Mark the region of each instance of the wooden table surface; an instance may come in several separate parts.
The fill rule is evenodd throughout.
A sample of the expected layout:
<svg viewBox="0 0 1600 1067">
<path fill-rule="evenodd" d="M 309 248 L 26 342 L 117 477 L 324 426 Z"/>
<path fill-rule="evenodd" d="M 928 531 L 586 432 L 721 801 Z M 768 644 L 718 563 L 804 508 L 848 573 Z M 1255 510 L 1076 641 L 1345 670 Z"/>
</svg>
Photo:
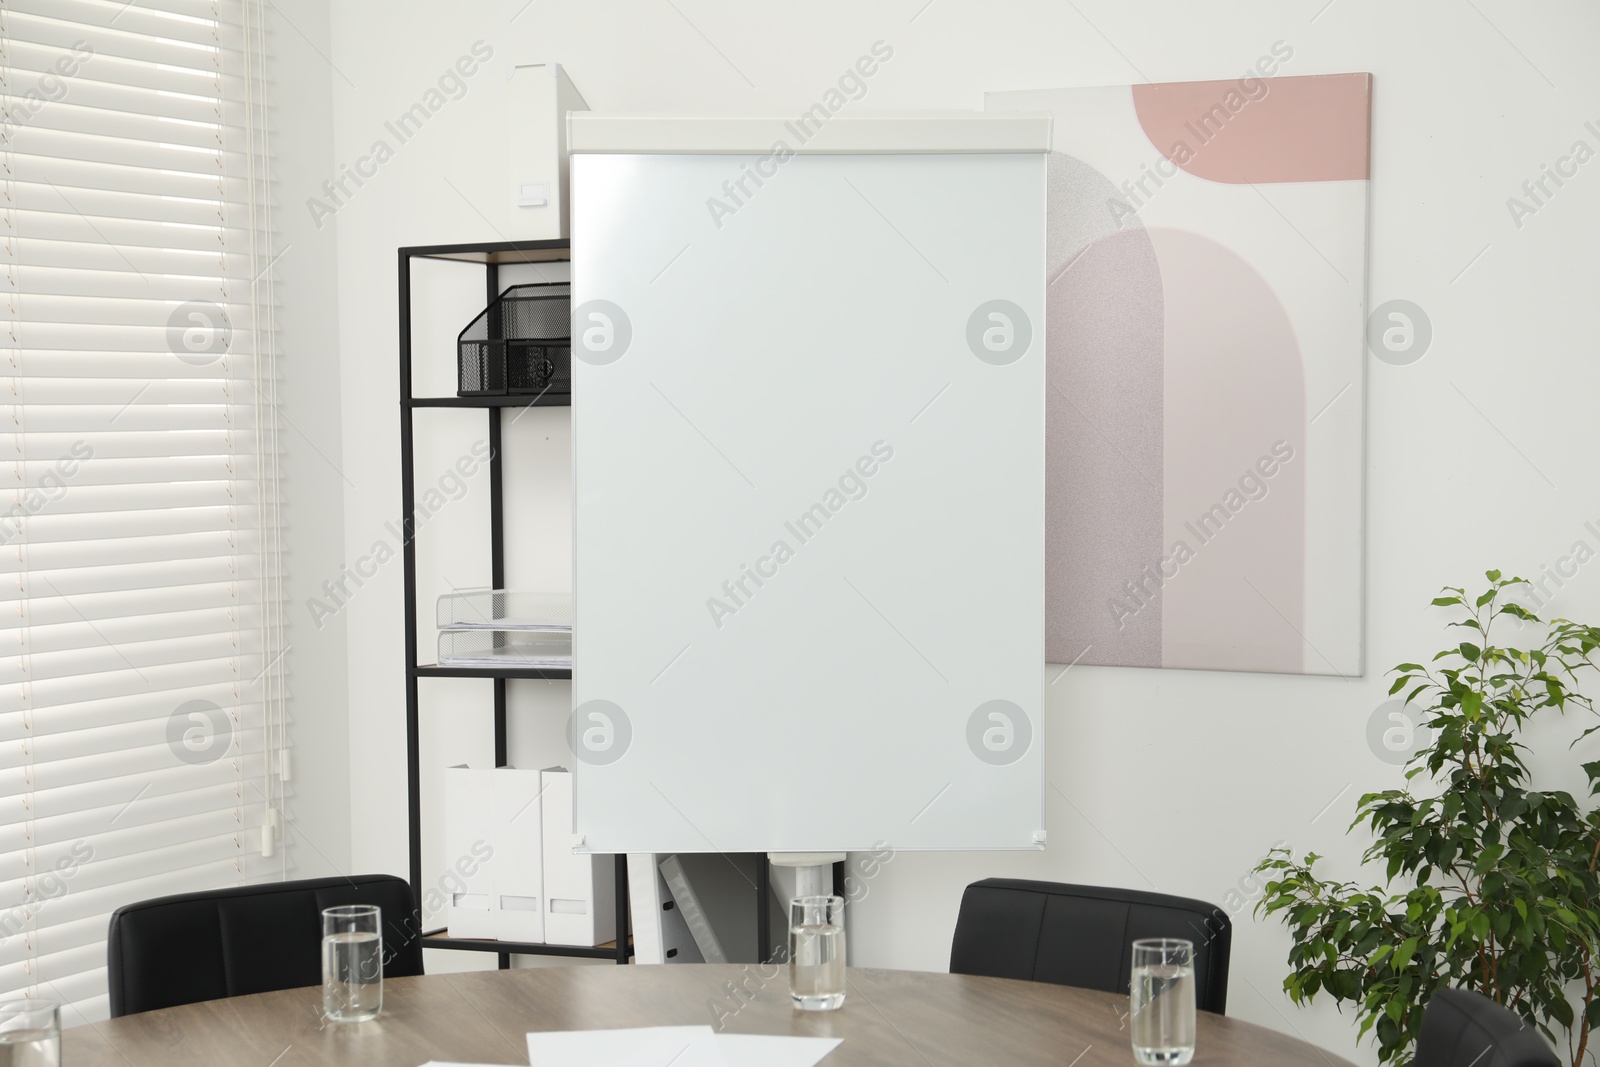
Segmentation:
<svg viewBox="0 0 1600 1067">
<path fill-rule="evenodd" d="M 849 969 L 847 1004 L 835 1013 L 801 1013 L 790 1007 L 785 974 L 780 968 L 731 965 L 564 967 L 443 974 L 387 981 L 381 1017 L 361 1024 L 323 1023 L 320 988 L 295 989 L 181 1006 L 64 1030 L 62 1062 L 70 1067 L 325 1067 L 415 1067 L 430 1060 L 527 1065 L 527 1031 L 721 1023 L 728 1032 L 843 1037 L 843 1042 L 821 1066 L 982 1064 L 1123 1067 L 1133 1064 L 1126 1027 L 1127 997 L 1053 985 L 936 973 Z M 1349 1067 L 1348 1062 L 1295 1039 L 1248 1023 L 1201 1013 L 1195 1067 Z"/>
</svg>

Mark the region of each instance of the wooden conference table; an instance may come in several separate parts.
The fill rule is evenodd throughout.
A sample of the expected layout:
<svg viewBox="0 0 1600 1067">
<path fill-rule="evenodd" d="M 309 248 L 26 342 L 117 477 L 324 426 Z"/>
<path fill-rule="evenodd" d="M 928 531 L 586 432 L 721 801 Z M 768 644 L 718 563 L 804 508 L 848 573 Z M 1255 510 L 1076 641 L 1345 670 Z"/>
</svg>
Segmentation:
<svg viewBox="0 0 1600 1067">
<path fill-rule="evenodd" d="M 361 1025 L 322 1023 L 320 988 L 295 989 L 188 1005 L 68 1029 L 63 1032 L 63 1063 L 72 1067 L 306 1067 L 411 1067 L 432 1060 L 527 1065 L 526 1031 L 713 1023 L 717 1004 L 728 1032 L 842 1037 L 843 1042 L 820 1066 L 1025 1064 L 1084 1067 L 1129 1067 L 1133 1062 L 1122 1019 L 1128 998 L 1054 985 L 944 974 L 851 968 L 846 1005 L 834 1013 L 801 1013 L 791 1009 L 783 970 L 732 965 L 668 965 L 664 966 L 577 966 L 432 975 L 387 981 L 382 1016 Z M 1194 1067 L 1349 1067 L 1347 1062 L 1300 1041 L 1251 1024 L 1201 1013 Z M 745 990 L 738 1001 L 729 992 L 729 982 Z"/>
</svg>

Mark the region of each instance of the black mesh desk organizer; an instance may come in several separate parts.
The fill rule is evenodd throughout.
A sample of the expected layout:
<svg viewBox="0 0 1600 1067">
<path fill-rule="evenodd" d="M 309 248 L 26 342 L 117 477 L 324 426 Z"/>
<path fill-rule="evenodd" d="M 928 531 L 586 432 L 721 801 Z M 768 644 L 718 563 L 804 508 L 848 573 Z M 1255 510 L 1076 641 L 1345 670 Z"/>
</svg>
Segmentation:
<svg viewBox="0 0 1600 1067">
<path fill-rule="evenodd" d="M 571 390 L 570 287 L 565 284 L 527 284 L 507 288 L 464 329 L 458 337 L 458 396 L 569 394 Z"/>
</svg>

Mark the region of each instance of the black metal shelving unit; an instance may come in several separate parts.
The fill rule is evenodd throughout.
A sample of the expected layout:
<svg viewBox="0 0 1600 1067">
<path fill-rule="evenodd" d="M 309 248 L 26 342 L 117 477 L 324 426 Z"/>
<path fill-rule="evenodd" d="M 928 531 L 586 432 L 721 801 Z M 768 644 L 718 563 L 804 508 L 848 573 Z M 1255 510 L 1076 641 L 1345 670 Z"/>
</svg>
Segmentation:
<svg viewBox="0 0 1600 1067">
<path fill-rule="evenodd" d="M 398 250 L 399 284 L 399 370 L 401 435 L 404 611 L 408 779 L 409 879 L 417 901 L 423 900 L 421 822 L 419 684 L 425 678 L 479 678 L 493 681 L 495 767 L 507 762 L 507 681 L 511 679 L 570 680 L 572 671 L 530 668 L 467 668 L 419 664 L 415 544 L 414 417 L 419 408 L 483 408 L 488 417 L 491 586 L 504 588 L 504 523 L 501 447 L 501 412 L 506 408 L 570 406 L 569 395 L 416 397 L 412 390 L 411 263 L 418 258 L 474 264 L 484 269 L 486 305 L 500 295 L 499 266 L 506 264 L 568 261 L 568 241 L 529 241 L 403 247 Z M 629 925 L 627 857 L 616 856 L 616 941 L 596 947 L 559 946 L 537 943 L 449 938 L 441 929 L 423 932 L 426 948 L 495 952 L 501 969 L 509 968 L 511 954 L 522 954 L 607 959 L 626 965 L 632 953 Z"/>
</svg>

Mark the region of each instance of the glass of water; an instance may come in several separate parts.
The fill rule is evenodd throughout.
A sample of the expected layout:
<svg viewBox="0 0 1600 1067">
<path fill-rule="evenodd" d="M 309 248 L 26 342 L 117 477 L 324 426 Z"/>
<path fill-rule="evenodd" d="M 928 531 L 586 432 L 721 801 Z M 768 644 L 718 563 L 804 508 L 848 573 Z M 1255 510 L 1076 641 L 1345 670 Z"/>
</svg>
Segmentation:
<svg viewBox="0 0 1600 1067">
<path fill-rule="evenodd" d="M 60 1067 L 60 1029 L 59 1006 L 52 1001 L 19 1000 L 0 1003 L 0 1067 Z"/>
<path fill-rule="evenodd" d="M 1194 946 L 1189 940 L 1160 938 L 1133 941 L 1132 950 L 1131 1011 L 1131 1039 L 1135 1060 L 1142 1065 L 1187 1065 L 1194 1056 L 1196 1041 L 1196 996 L 1194 972 Z"/>
<path fill-rule="evenodd" d="M 322 962 L 324 1013 L 329 1020 L 340 1022 L 360 1022 L 375 1018 L 381 1010 L 383 957 L 380 908 L 372 905 L 351 905 L 323 909 L 323 958 Z"/>
<path fill-rule="evenodd" d="M 821 1011 L 837 1009 L 844 1003 L 846 990 L 845 961 L 844 898 L 836 896 L 808 896 L 793 899 L 790 904 L 789 953 L 789 981 L 792 1004 L 800 1010 Z"/>
</svg>

